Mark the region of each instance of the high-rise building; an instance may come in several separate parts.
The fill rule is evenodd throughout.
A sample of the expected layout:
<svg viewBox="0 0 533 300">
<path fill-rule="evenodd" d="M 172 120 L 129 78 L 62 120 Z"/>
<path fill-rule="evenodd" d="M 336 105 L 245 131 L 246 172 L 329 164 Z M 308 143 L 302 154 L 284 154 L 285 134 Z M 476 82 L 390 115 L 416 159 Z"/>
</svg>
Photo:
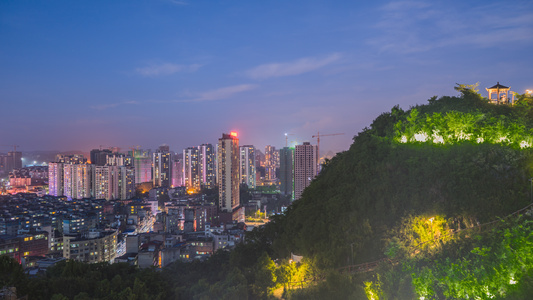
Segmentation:
<svg viewBox="0 0 533 300">
<path fill-rule="evenodd" d="M 88 164 L 63 164 L 63 195 L 67 197 L 68 200 L 76 199 L 91 198 L 91 181 L 92 173 L 91 169 L 92 165 Z"/>
<path fill-rule="evenodd" d="M 163 145 L 153 154 L 152 167 L 152 179 L 154 187 L 170 187 L 172 158 L 171 154 L 167 145 Z"/>
<path fill-rule="evenodd" d="M 114 153 L 106 156 L 106 164 L 104 165 L 121 166 L 125 166 L 127 165 L 129 160 L 125 154 L 119 153 Z"/>
<path fill-rule="evenodd" d="M 183 175 L 184 185 L 187 189 L 200 190 L 200 183 L 199 160 L 199 151 L 197 147 L 190 147 L 183 150 Z"/>
<path fill-rule="evenodd" d="M 279 153 L 277 153 L 276 148 L 273 146 L 267 145 L 265 148 L 265 179 L 271 181 L 275 180 L 276 178 L 276 169 L 279 165 Z"/>
<path fill-rule="evenodd" d="M 216 158 L 214 148 L 212 144 L 203 144 L 198 147 L 199 161 L 199 171 L 200 183 L 202 187 L 210 188 L 214 188 L 216 185 L 216 162 L 215 164 Z"/>
<path fill-rule="evenodd" d="M 229 134 L 223 134 L 221 138 L 218 141 L 218 150 L 217 148 L 218 158 L 217 162 L 218 166 L 218 177 L 217 175 L 219 194 L 219 210 L 226 212 L 233 212 L 234 209 L 238 207 L 240 203 L 239 192 L 239 142 L 236 131 Z"/>
<path fill-rule="evenodd" d="M 183 154 L 177 154 L 179 155 L 174 155 L 172 161 L 172 182 L 171 184 L 173 187 L 184 186 L 183 177 L 184 171 L 183 173 L 184 168 L 183 163 Z"/>
<path fill-rule="evenodd" d="M 6 171 L 8 172 L 12 172 L 14 168 L 15 169 L 19 169 L 22 168 L 22 152 L 16 151 L 11 151 L 7 153 L 7 158 Z"/>
<path fill-rule="evenodd" d="M 294 152 L 295 152 L 294 148 L 285 147 L 280 150 L 280 173 L 279 171 L 280 179 L 280 190 L 282 195 L 287 195 L 291 196 L 291 199 L 294 199 Z"/>
<path fill-rule="evenodd" d="M 58 154 L 56 157 L 56 162 L 72 164 L 80 164 L 87 163 L 87 158 L 84 157 L 84 155 L 80 154 L 64 155 L 66 154 Z"/>
<path fill-rule="evenodd" d="M 93 181 L 92 183 L 93 195 L 96 199 L 100 199 L 113 200 L 117 199 L 118 193 L 118 166 L 93 166 Z"/>
<path fill-rule="evenodd" d="M 308 142 L 304 142 L 303 145 L 296 145 L 295 149 L 294 160 L 294 188 L 295 200 L 299 199 L 303 191 L 310 183 L 317 173 L 317 146 L 313 146 Z"/>
<path fill-rule="evenodd" d="M 50 162 L 48 166 L 48 170 L 49 174 L 48 176 L 49 180 L 49 195 L 56 196 L 63 196 L 63 188 L 64 184 L 63 175 L 63 163 L 55 162 Z"/>
<path fill-rule="evenodd" d="M 125 200 L 133 198 L 135 195 L 135 171 L 134 167 L 126 166 L 119 166 L 118 169 L 118 198 L 121 200 Z"/>
<path fill-rule="evenodd" d="M 112 154 L 112 151 L 109 149 L 94 149 L 90 151 L 90 160 L 93 165 L 102 166 L 106 165 L 107 161 L 107 156 Z"/>
<path fill-rule="evenodd" d="M 133 150 L 133 164 L 135 171 L 135 183 L 141 183 L 148 182 L 152 181 L 152 159 L 149 151 L 137 150 Z"/>
<path fill-rule="evenodd" d="M 256 178 L 255 155 L 255 149 L 253 145 L 246 145 L 244 146 L 240 146 L 240 183 L 246 183 L 249 188 L 256 188 Z"/>
</svg>

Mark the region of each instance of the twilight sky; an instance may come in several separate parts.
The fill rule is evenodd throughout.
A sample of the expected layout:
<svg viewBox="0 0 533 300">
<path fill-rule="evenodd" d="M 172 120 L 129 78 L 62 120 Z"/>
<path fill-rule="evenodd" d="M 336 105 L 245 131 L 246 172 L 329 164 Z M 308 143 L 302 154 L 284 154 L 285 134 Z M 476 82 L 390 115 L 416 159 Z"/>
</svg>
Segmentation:
<svg viewBox="0 0 533 300">
<path fill-rule="evenodd" d="M 154 149 L 165 142 L 175 151 L 205 143 L 216 143 L 221 134 L 233 130 L 239 132 L 240 144 L 252 144 L 264 151 L 264 145 L 285 146 L 285 132 L 292 133 L 288 141 L 317 143 L 312 134 L 346 133 L 321 139 L 321 150 L 341 151 L 348 149 L 353 137 L 381 113 L 398 104 L 403 108 L 424 103 L 432 96 L 455 95 L 455 83 L 480 83 L 480 91 L 486 96 L 485 89 L 499 82 L 520 93 L 533 88 L 533 1 L 313 1 L 307 0 L 267 1 L 125 0 L 121 1 L 69 0 L 33 1 L 1 0 L 0 8 L 0 145 L 20 145 L 20 150 L 89 150 L 104 145 L 126 148 L 135 145 Z M 10 151 L 10 147 L 0 146 L 0 152 Z"/>
</svg>

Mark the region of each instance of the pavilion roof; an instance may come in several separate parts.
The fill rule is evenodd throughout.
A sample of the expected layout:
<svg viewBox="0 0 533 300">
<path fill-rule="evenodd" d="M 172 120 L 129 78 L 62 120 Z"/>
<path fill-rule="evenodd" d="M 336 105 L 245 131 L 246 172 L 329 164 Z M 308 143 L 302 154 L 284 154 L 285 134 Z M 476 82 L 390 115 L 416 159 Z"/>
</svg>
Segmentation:
<svg viewBox="0 0 533 300">
<path fill-rule="evenodd" d="M 509 87 L 501 85 L 501 83 L 500 85 L 498 81 L 497 84 L 487 89 L 509 89 Z"/>
</svg>

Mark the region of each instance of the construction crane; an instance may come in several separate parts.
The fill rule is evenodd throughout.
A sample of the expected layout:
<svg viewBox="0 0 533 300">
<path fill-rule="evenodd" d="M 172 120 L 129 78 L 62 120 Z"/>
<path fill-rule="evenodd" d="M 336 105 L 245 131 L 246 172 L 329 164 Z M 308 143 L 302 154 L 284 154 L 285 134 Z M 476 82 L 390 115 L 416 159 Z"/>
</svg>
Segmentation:
<svg viewBox="0 0 533 300">
<path fill-rule="evenodd" d="M 286 147 L 288 147 L 288 136 L 291 135 L 295 135 L 291 133 L 285 133 Z"/>
<path fill-rule="evenodd" d="M 126 147 L 129 148 L 131 151 L 131 155 L 134 156 L 135 156 L 135 150 L 139 150 L 141 146 L 139 145 L 135 145 L 131 146 Z"/>
<path fill-rule="evenodd" d="M 318 172 L 320 165 L 320 156 L 319 152 L 320 148 L 320 137 L 323 136 L 321 137 L 327 136 L 331 136 L 344 135 L 344 133 L 325 134 L 323 134 L 321 135 L 318 131 L 317 134 L 312 136 L 312 138 L 317 138 L 317 162 L 318 166 L 317 171 Z"/>
<path fill-rule="evenodd" d="M 17 147 L 21 147 L 18 145 L 0 145 L 0 146 L 5 147 L 13 147 L 15 153 L 17 151 Z"/>
</svg>

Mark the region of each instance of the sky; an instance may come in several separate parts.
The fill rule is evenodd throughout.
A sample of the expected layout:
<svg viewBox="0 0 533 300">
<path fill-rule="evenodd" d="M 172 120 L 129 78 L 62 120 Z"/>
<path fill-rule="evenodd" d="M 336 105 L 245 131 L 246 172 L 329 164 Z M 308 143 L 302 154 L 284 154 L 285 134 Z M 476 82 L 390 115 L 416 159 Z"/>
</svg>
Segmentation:
<svg viewBox="0 0 533 300">
<path fill-rule="evenodd" d="M 67 151 L 109 147 L 154 149 L 164 143 L 174 151 L 206 143 L 216 144 L 222 133 L 238 132 L 241 145 L 253 145 L 263 151 L 266 145 L 285 147 L 285 133 L 289 133 L 287 143 L 317 142 L 313 135 L 344 134 L 321 137 L 320 152 L 348 150 L 356 134 L 371 124 L 373 119 L 397 105 L 405 109 L 418 104 L 425 104 L 431 96 L 458 95 L 453 88 L 457 83 L 472 84 L 478 82 L 482 95 L 487 96 L 485 88 L 500 83 L 521 94 L 533 87 L 533 1 L 299 1 L 221 1 L 171 0 L 59 1 L 1 0 L 0 5 L 0 152 L 8 152 L 14 144 L 22 151 L 43 150 Z"/>
</svg>

